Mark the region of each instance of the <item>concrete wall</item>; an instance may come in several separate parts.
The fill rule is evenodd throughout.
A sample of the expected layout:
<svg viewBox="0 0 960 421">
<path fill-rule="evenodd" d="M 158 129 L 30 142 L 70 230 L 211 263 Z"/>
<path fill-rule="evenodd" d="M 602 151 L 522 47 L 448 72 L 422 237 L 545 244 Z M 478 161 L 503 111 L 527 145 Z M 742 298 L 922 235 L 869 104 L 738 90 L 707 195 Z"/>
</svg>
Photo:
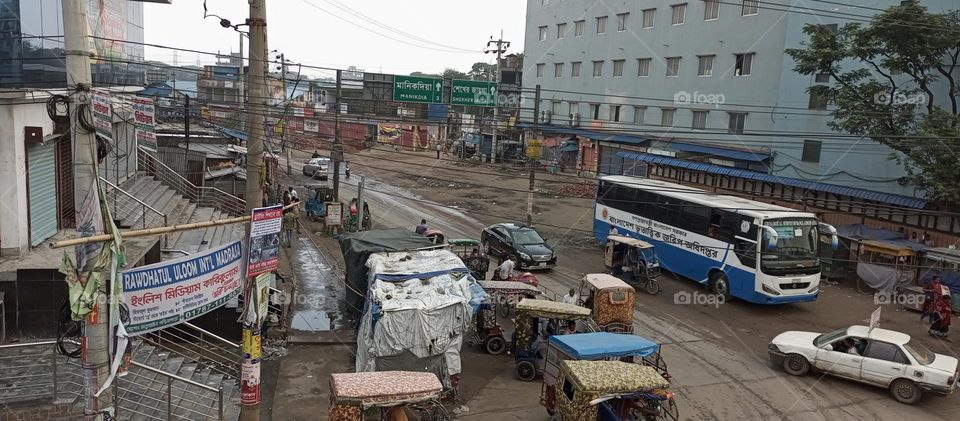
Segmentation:
<svg viewBox="0 0 960 421">
<path fill-rule="evenodd" d="M 48 117 L 43 97 L 36 103 L 22 104 L 28 100 L 22 95 L 7 95 L 0 93 L 0 256 L 19 256 L 29 250 L 29 221 L 27 197 L 26 158 L 24 139 L 24 126 L 42 126 L 45 137 L 53 132 L 53 123 Z"/>
</svg>

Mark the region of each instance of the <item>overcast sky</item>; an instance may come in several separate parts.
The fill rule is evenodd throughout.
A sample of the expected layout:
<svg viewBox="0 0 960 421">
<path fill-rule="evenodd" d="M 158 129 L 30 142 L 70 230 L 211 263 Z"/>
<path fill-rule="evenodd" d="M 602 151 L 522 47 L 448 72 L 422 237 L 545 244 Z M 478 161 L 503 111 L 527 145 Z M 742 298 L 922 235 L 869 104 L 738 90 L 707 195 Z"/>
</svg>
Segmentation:
<svg viewBox="0 0 960 421">
<path fill-rule="evenodd" d="M 493 62 L 491 55 L 481 53 L 491 35 L 498 36 L 502 28 L 504 39 L 511 41 L 509 52 L 522 52 L 526 2 L 522 0 L 490 0 L 479 2 L 439 0 L 267 0 L 268 46 L 286 53 L 287 59 L 306 64 L 342 68 L 354 66 L 373 72 L 408 74 L 414 71 L 439 72 L 447 66 L 466 72 L 475 61 Z M 212 52 L 239 51 L 239 34 L 230 29 L 223 29 L 216 18 L 203 19 L 203 0 L 175 0 L 169 5 L 145 3 L 145 37 L 147 43 Z M 207 0 L 208 12 L 231 20 L 234 24 L 243 22 L 249 12 L 247 0 Z M 147 47 L 147 59 L 173 63 L 173 51 Z M 179 52 L 177 58 L 179 64 L 197 64 L 198 54 Z M 209 56 L 199 56 L 202 65 L 215 61 Z M 378 21 L 375 25 L 366 19 Z"/>
</svg>

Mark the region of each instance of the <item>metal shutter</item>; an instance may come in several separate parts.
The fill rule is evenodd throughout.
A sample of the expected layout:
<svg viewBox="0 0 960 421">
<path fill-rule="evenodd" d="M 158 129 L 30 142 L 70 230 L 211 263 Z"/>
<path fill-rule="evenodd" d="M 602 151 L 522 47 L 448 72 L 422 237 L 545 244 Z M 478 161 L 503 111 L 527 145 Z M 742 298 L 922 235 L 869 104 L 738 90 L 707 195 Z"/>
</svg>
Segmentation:
<svg viewBox="0 0 960 421">
<path fill-rule="evenodd" d="M 27 147 L 27 167 L 28 195 L 30 218 L 30 240 L 32 246 L 36 246 L 57 233 L 57 200 L 55 154 L 55 142 L 49 142 L 42 145 L 32 145 Z"/>
</svg>

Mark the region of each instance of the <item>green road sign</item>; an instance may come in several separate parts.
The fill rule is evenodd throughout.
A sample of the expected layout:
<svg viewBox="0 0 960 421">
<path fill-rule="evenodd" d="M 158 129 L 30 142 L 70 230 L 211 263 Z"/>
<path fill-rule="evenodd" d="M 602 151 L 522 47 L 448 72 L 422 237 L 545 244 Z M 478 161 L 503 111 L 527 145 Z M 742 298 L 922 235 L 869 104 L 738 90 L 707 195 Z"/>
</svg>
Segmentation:
<svg viewBox="0 0 960 421">
<path fill-rule="evenodd" d="M 394 78 L 394 90 L 393 100 L 399 102 L 442 103 L 443 79 L 408 76 L 402 76 L 396 75 Z"/>
<path fill-rule="evenodd" d="M 480 106 L 492 107 L 497 105 L 497 86 L 496 82 L 461 80 L 453 80 L 451 86 L 451 105 Z"/>
</svg>

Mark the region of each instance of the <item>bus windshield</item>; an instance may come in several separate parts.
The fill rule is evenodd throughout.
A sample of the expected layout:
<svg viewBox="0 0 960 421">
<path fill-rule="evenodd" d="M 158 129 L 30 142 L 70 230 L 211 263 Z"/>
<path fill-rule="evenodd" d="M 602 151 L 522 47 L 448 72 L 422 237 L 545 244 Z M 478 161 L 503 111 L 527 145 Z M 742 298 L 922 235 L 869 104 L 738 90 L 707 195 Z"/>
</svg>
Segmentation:
<svg viewBox="0 0 960 421">
<path fill-rule="evenodd" d="M 764 273 L 774 275 L 781 275 L 789 273 L 806 272 L 814 269 L 819 270 L 818 243 L 817 219 L 775 219 L 765 221 L 765 225 L 772 227 L 778 234 L 776 246 L 771 249 L 768 236 L 762 236 L 761 269 Z"/>
</svg>

